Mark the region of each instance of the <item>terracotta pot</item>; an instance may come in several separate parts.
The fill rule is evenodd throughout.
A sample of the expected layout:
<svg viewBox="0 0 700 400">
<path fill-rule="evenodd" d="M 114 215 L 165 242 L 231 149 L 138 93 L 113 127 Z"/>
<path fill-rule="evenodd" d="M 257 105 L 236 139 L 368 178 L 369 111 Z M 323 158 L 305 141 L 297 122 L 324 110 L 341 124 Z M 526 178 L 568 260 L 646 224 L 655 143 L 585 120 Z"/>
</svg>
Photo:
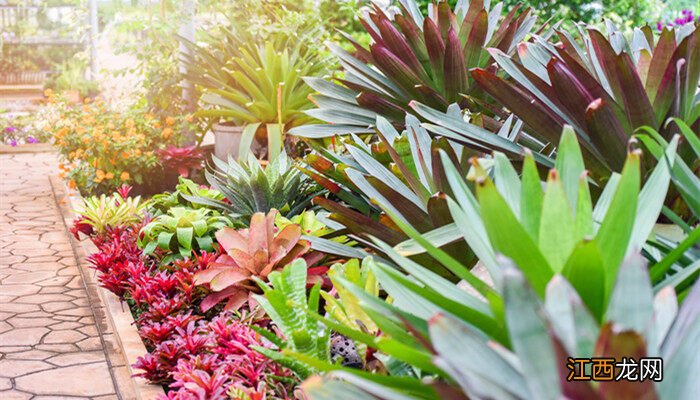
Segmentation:
<svg viewBox="0 0 700 400">
<path fill-rule="evenodd" d="M 72 104 L 77 104 L 82 102 L 81 98 L 80 91 L 76 90 L 68 90 L 64 92 L 66 98 L 68 102 Z"/>
<path fill-rule="evenodd" d="M 240 148 L 240 144 L 243 133 L 243 127 L 221 124 L 215 124 L 211 127 L 215 137 L 214 154 L 218 159 L 227 160 L 229 154 L 235 159 L 238 159 Z M 250 149 L 255 156 L 260 159 L 265 157 L 267 153 L 267 135 L 265 126 L 261 125 L 256 132 L 253 142 Z"/>
<path fill-rule="evenodd" d="M 214 154 L 218 159 L 226 160 L 230 154 L 234 158 L 238 158 L 239 149 L 243 131 L 242 127 L 219 124 L 214 124 L 212 128 L 215 137 Z"/>
</svg>

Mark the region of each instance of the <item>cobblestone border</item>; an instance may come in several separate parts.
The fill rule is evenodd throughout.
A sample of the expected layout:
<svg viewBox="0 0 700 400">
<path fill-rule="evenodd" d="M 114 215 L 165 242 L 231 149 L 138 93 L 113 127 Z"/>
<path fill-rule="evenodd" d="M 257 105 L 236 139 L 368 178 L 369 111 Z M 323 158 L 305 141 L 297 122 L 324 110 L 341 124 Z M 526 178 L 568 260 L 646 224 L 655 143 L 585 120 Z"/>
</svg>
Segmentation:
<svg viewBox="0 0 700 400">
<path fill-rule="evenodd" d="M 25 144 L 16 146 L 12 146 L 4 144 L 0 144 L 0 154 L 5 154 L 28 153 L 33 153 L 54 152 L 55 150 L 51 144 L 45 143 L 39 143 L 35 144 Z"/>
<path fill-rule="evenodd" d="M 153 400 L 160 395 L 165 395 L 161 385 L 150 384 L 145 379 L 133 376 L 136 372 L 132 368 L 138 357 L 146 354 L 146 349 L 134 324 L 134 320 L 127 305 L 121 302 L 119 298 L 97 284 L 95 271 L 89 269 L 86 260 L 87 256 L 97 251 L 96 247 L 89 240 L 77 241 L 67 229 L 77 216 L 74 211 L 80 207 L 80 196 L 77 192 L 69 190 L 63 181 L 55 176 L 51 176 L 50 180 L 57 205 L 62 214 L 67 234 L 70 238 L 74 253 L 79 265 L 80 272 L 83 278 L 90 303 L 105 351 L 108 356 L 108 362 L 122 399 Z"/>
</svg>

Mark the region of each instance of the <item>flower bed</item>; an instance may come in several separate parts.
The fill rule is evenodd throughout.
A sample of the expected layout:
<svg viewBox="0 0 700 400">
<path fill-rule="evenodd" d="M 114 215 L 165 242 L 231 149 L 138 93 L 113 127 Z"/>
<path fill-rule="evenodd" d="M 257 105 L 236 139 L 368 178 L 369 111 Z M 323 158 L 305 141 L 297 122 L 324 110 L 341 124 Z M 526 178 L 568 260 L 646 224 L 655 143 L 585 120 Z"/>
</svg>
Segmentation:
<svg viewBox="0 0 700 400">
<path fill-rule="evenodd" d="M 258 160 L 212 160 L 203 178 L 181 179 L 175 189 L 143 201 L 121 186 L 115 194 L 87 198 L 74 230 L 89 236 L 99 250 L 89 258 L 103 286 L 130 306 L 147 351 L 134 365 L 150 381 L 164 385 L 166 398 L 263 398 L 356 399 L 587 398 L 625 397 L 692 398 L 698 387 L 693 375 L 700 320 L 700 228 L 699 127 L 700 29 L 688 18 L 658 33 L 646 26 L 627 35 L 608 22 L 606 33 L 592 27 L 575 32 L 539 27 L 532 9 L 491 7 L 483 2 L 437 3 L 424 16 L 418 2 L 407 0 L 391 13 L 375 5 L 362 16 L 371 44 L 352 43 L 354 52 L 330 45 L 345 70 L 330 79 L 310 78 L 302 82 L 320 93 L 310 99 L 284 96 L 293 89 L 266 77 L 266 67 L 229 69 L 241 46 L 226 48 L 198 84 L 208 88 L 198 115 L 248 122 L 243 149 L 247 151 L 264 114 L 269 148 L 282 150 L 283 132 L 304 137 L 295 160 L 283 155 L 264 164 Z M 100 123 L 88 104 L 58 138 L 75 169 L 88 168 L 79 184 L 86 191 L 111 193 L 121 182 L 116 173 L 130 165 L 114 159 L 146 138 L 160 165 L 185 174 L 199 163 L 196 148 L 166 147 L 168 121 L 114 114 Z M 587 373 L 586 361 L 615 359 L 617 372 L 632 360 L 663 361 L 663 377 L 648 370 L 646 378 L 571 379 Z M 115 152 L 102 131 L 112 118 L 116 129 L 136 130 Z M 251 100 L 237 85 L 256 92 L 254 80 L 275 95 L 276 102 Z M 284 41 L 254 44 L 271 61 Z M 224 48 L 241 40 L 234 34 L 208 39 Z M 655 225 L 671 220 L 683 234 L 672 237 Z M 282 111 L 311 108 L 300 122 Z M 97 141 L 81 136 L 83 118 Z M 192 62 L 199 63 L 210 54 L 205 47 Z M 149 162 L 140 160 L 133 166 L 144 171 Z M 309 126 L 306 115 L 319 119 Z M 477 275 L 477 264 L 488 276 Z"/>
<path fill-rule="evenodd" d="M 72 231 L 76 238 L 86 234 L 98 249 L 86 260 L 98 273 L 98 282 L 129 305 L 148 353 L 139 358 L 133 367 L 142 371 L 139 375 L 154 383 L 163 384 L 170 399 L 204 398 L 212 399 L 232 397 L 246 399 L 269 398 L 290 398 L 299 380 L 286 366 L 271 359 L 258 350 L 277 348 L 270 339 L 275 334 L 270 319 L 257 306 L 252 294 L 261 292 L 253 279 L 263 279 L 292 260 L 304 256 L 311 266 L 325 256 L 320 253 L 309 253 L 309 242 L 300 239 L 301 226 L 272 212 L 266 217 L 262 213 L 252 214 L 252 221 L 241 218 L 233 218 L 210 204 L 228 207 L 227 201 L 221 193 L 181 178 L 176 192 L 159 195 L 148 201 L 129 196 L 130 187 L 124 185 L 112 195 L 85 199 L 81 216 L 75 222 Z M 235 262 L 230 256 L 249 251 L 259 258 L 255 245 L 258 236 L 270 232 L 270 258 L 245 264 L 238 258 Z M 270 187 L 280 187 L 274 182 L 292 178 L 303 181 L 293 164 L 274 162 L 269 168 L 279 168 L 282 173 L 269 182 Z M 307 191 L 277 191 L 277 198 L 271 199 L 287 206 Z M 307 214 L 305 225 L 310 233 L 319 230 L 312 213 Z M 244 238 L 250 244 L 244 248 L 233 244 L 234 238 Z M 291 216 L 296 212 L 282 206 L 286 215 Z M 230 274 L 247 277 L 230 281 Z M 232 228 L 250 223 L 250 228 Z M 265 173 L 258 164 L 256 173 Z M 255 174 L 247 178 L 255 183 Z"/>
</svg>

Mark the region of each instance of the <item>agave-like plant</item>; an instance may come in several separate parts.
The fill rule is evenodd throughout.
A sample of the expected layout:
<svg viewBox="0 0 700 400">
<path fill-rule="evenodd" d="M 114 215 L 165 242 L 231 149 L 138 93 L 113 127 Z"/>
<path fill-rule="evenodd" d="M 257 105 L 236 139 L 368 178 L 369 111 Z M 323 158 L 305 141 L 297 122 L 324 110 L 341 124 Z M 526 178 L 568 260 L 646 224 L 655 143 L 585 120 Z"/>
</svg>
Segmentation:
<svg viewBox="0 0 700 400">
<path fill-rule="evenodd" d="M 301 228 L 297 225 L 289 225 L 278 232 L 275 226 L 276 209 L 266 214 L 256 213 L 251 217 L 250 228 L 241 229 L 225 228 L 218 231 L 215 235 L 223 253 L 208 269 L 198 272 L 195 276 L 195 283 L 199 285 L 208 285 L 213 293 L 206 297 L 200 304 L 204 312 L 226 299 L 225 309 L 238 309 L 249 301 L 250 296 L 258 290 L 254 277 L 266 281 L 271 272 L 281 269 L 295 259 L 304 256 L 310 249 L 309 242 L 301 239 Z"/>
<path fill-rule="evenodd" d="M 654 295 L 643 258 L 634 254 L 624 262 L 615 281 L 611 300 L 606 309 L 604 322 L 599 325 L 582 302 L 575 289 L 561 276 L 554 277 L 547 286 L 546 297 L 543 303 L 519 270 L 505 262 L 503 278 L 504 311 L 510 348 L 498 345 L 452 315 L 440 312 L 433 315 L 427 323 L 427 335 L 423 340 L 428 348 L 428 362 L 439 370 L 435 379 L 421 381 L 409 376 L 382 377 L 346 369 L 327 367 L 326 371 L 333 371 L 322 379 L 314 378 L 308 380 L 301 386 L 306 395 L 313 400 L 338 399 L 473 399 L 600 399 L 617 398 L 694 399 L 700 387 L 694 372 L 700 365 L 695 346 L 700 337 L 700 283 L 696 284 L 683 306 L 679 310 L 674 290 L 668 287 Z M 589 360 L 593 357 L 613 359 L 610 380 L 596 382 L 569 379 L 572 375 L 585 376 L 587 372 L 577 369 L 574 359 Z M 646 357 L 663 359 L 658 375 L 642 379 L 643 369 L 636 369 L 636 380 L 615 379 L 623 373 L 620 362 L 638 363 Z"/>
<path fill-rule="evenodd" d="M 557 144 L 564 125 L 571 125 L 583 146 L 584 154 L 592 172 L 595 176 L 608 177 L 611 171 L 620 171 L 625 160 L 627 142 L 639 127 L 647 126 L 660 131 L 667 140 L 680 129 L 675 123 L 666 124 L 670 117 L 679 118 L 697 131 L 700 127 L 700 98 L 697 93 L 700 80 L 700 31 L 693 23 L 677 28 L 665 28 L 656 39 L 649 26 L 635 29 L 630 41 L 610 23 L 607 23 L 607 37 L 592 26 L 580 34 L 581 46 L 577 40 L 565 31 L 557 32 L 562 44 L 555 45 L 535 36 L 535 41 L 519 44 L 517 57 L 508 55 L 498 49 L 490 49 L 490 53 L 509 79 L 502 78 L 494 70 L 478 68 L 471 71 L 472 76 L 480 87 L 525 123 L 525 131 L 545 143 Z"/>
<path fill-rule="evenodd" d="M 501 20 L 502 2 L 490 8 L 489 2 L 481 0 L 459 0 L 452 11 L 447 1 L 441 0 L 429 5 L 429 17 L 423 17 L 416 0 L 400 0 L 401 13 L 394 16 L 393 20 L 375 5 L 362 21 L 373 42 L 368 49 L 354 41 L 349 35 L 344 35 L 356 48 L 356 57 L 335 44 L 328 43 L 331 52 L 337 56 L 345 70 L 344 78 L 331 82 L 318 78 L 307 78 L 306 82 L 318 92 L 313 98 L 318 107 L 306 113 L 328 123 L 324 125 L 310 125 L 296 128 L 290 133 L 307 137 L 320 137 L 351 133 L 372 133 L 371 126 L 379 115 L 401 126 L 406 112 L 412 113 L 409 104 L 413 99 L 444 112 L 452 102 L 466 108 L 470 100 L 463 95 L 480 97 L 474 81 L 469 75 L 468 70 L 477 67 L 487 68 L 493 61 L 485 48 L 497 48 L 508 54 L 514 51 L 516 46 L 533 29 L 536 19 L 529 8 L 517 15 L 520 6 L 515 7 Z"/>
<path fill-rule="evenodd" d="M 314 41 L 313 31 L 279 42 L 269 41 L 263 44 L 241 38 L 237 34 L 224 30 L 224 38 L 212 38 L 210 46 L 202 47 L 189 43 L 195 55 L 190 62 L 187 77 L 203 89 L 201 100 L 208 107 L 197 112 L 200 116 L 218 121 L 229 121 L 244 127 L 239 158 L 244 159 L 256 137 L 268 147 L 267 159 L 275 159 L 284 148 L 284 135 L 291 128 L 313 120 L 303 112 L 313 106 L 308 97 L 314 90 L 303 81 L 303 77 L 321 76 L 326 70 L 326 64 L 316 52 L 308 51 L 306 41 Z"/>
<path fill-rule="evenodd" d="M 206 178 L 210 185 L 225 197 L 225 201 L 205 196 L 190 195 L 182 194 L 182 197 L 188 201 L 215 209 L 245 222 L 249 221 L 252 215 L 259 212 L 267 213 L 274 208 L 285 216 L 292 217 L 309 208 L 314 197 L 323 193 L 324 190 L 319 187 L 299 170 L 295 161 L 290 158 L 286 153 L 282 153 L 263 168 L 258 160 L 249 154 L 247 161 L 236 161 L 231 158 L 225 162 L 214 157 L 214 168 L 209 168 L 205 173 Z"/>
</svg>

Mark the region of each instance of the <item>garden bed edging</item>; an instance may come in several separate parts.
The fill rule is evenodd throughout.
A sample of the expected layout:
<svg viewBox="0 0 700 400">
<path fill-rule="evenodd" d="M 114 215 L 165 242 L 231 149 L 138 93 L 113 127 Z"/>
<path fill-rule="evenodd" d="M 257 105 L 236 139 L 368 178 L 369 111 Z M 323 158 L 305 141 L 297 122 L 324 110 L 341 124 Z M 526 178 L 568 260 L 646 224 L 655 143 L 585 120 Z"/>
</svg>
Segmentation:
<svg viewBox="0 0 700 400">
<path fill-rule="evenodd" d="M 12 146 L 4 144 L 0 144 L 0 154 L 6 154 L 29 153 L 54 152 L 55 148 L 51 144 L 47 143 L 37 143 L 35 144 L 23 144 L 15 146 Z"/>
<path fill-rule="evenodd" d="M 138 332 L 132 315 L 128 306 L 115 295 L 97 284 L 95 271 L 89 268 L 85 258 L 89 255 L 95 253 L 97 249 L 89 239 L 77 241 L 68 230 L 77 215 L 75 211 L 81 207 L 81 195 L 76 191 L 70 190 L 62 180 L 55 176 L 51 176 L 50 180 L 56 202 L 62 214 L 66 228 L 66 233 L 70 238 L 93 312 L 94 312 L 101 339 L 105 348 L 113 374 L 116 378 L 120 391 L 125 391 L 127 395 L 124 399 L 153 400 L 165 393 L 160 385 L 148 383 L 144 378 L 132 376 L 138 372 L 132 368 L 138 357 L 145 355 L 147 351 Z"/>
</svg>

